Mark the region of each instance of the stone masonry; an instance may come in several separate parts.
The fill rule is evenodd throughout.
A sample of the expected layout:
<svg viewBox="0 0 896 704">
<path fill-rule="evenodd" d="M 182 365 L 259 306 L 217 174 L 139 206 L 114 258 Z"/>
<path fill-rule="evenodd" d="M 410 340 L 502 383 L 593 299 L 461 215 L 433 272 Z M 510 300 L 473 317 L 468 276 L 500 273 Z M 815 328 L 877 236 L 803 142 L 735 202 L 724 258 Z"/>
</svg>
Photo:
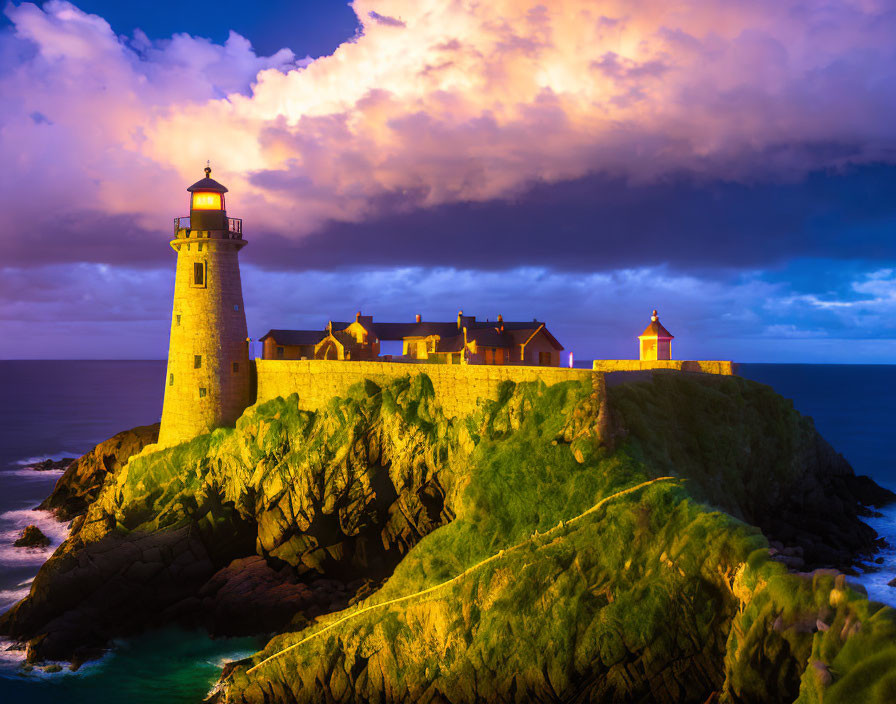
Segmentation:
<svg viewBox="0 0 896 704">
<path fill-rule="evenodd" d="M 247 332 L 237 251 L 246 243 L 227 230 L 200 231 L 180 229 L 171 244 L 177 253 L 176 277 L 164 402 L 159 441 L 161 447 L 182 442 L 220 426 L 232 425 L 251 402 L 251 370 L 248 355 Z M 195 284 L 195 264 L 203 265 L 202 285 Z"/>
</svg>

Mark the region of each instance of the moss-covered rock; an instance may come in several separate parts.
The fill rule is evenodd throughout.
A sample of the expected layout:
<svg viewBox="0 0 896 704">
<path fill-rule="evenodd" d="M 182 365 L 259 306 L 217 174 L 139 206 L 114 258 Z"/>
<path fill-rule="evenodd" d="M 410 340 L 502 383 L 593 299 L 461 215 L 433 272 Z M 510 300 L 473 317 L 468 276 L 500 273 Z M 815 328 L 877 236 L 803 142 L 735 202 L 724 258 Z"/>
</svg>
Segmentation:
<svg viewBox="0 0 896 704">
<path fill-rule="evenodd" d="M 54 657 L 153 622 L 199 614 L 280 631 L 260 654 L 227 669 L 216 698 L 231 702 L 391 701 L 395 702 L 566 701 L 748 702 L 832 696 L 845 678 L 884 667 L 868 654 L 889 640 L 895 612 L 873 605 L 832 575 L 796 576 L 768 557 L 768 542 L 754 522 L 775 536 L 773 518 L 798 527 L 823 512 L 837 529 L 812 532 L 816 556 L 873 550 L 876 535 L 860 527 L 858 496 L 847 493 L 853 473 L 786 401 L 763 386 L 739 379 L 656 374 L 651 382 L 606 388 L 600 374 L 591 382 L 505 384 L 500 397 L 461 419 L 444 417 L 427 376 L 419 375 L 381 387 L 368 381 L 318 413 L 302 412 L 295 396 L 250 408 L 232 429 L 221 429 L 174 448 L 141 454 L 108 478 L 71 537 L 39 573 L 29 598 L 0 619 L 0 632 L 31 642 L 31 658 Z M 382 588 L 351 600 L 353 589 L 385 579 Z M 876 693 L 889 691 L 886 676 L 869 676 Z"/>
<path fill-rule="evenodd" d="M 59 520 L 68 521 L 86 512 L 88 506 L 96 498 L 109 472 L 113 474 L 120 470 L 132 456 L 138 453 L 145 447 L 157 441 L 159 429 L 159 422 L 151 425 L 141 426 L 122 432 L 103 442 L 78 459 L 65 461 L 66 470 L 57 482 L 52 493 L 38 508 L 45 510 L 53 510 Z"/>
</svg>

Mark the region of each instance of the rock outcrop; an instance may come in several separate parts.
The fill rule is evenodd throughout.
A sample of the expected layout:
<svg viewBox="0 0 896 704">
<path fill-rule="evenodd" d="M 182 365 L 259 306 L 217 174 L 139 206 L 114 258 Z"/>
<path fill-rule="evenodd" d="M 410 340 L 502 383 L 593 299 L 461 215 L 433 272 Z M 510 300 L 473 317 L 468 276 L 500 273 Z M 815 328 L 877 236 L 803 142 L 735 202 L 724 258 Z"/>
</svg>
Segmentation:
<svg viewBox="0 0 896 704">
<path fill-rule="evenodd" d="M 141 451 L 144 447 L 157 441 L 159 429 L 159 422 L 151 425 L 137 427 L 117 434 L 78 459 L 65 461 L 66 472 L 58 480 L 51 495 L 40 504 L 39 509 L 52 510 L 59 520 L 68 521 L 86 512 L 88 506 L 97 496 L 108 474 L 117 472 L 126 464 L 130 457 Z"/>
<path fill-rule="evenodd" d="M 27 548 L 40 547 L 40 548 L 49 546 L 51 541 L 37 526 L 32 524 L 23 529 L 21 536 L 14 541 L 14 546 Z"/>
<path fill-rule="evenodd" d="M 600 374 L 586 382 L 506 384 L 499 399 L 462 418 L 446 418 L 425 375 L 379 387 L 369 381 L 317 413 L 300 411 L 294 397 L 249 408 L 237 424 L 176 447 L 134 457 L 125 467 L 108 475 L 69 539 L 40 571 L 29 597 L 0 618 L 0 633 L 28 643 L 30 659 L 88 657 L 109 639 L 167 619 L 204 624 L 217 633 L 275 633 L 264 652 L 227 668 L 214 698 L 228 702 L 390 701 L 395 702 L 576 701 L 738 702 L 794 700 L 835 702 L 845 686 L 886 687 L 872 659 L 896 657 L 896 611 L 875 605 L 833 573 L 795 574 L 769 556 L 767 533 L 782 541 L 781 552 L 801 549 L 809 566 L 873 551 L 877 537 L 859 521 L 868 498 L 887 498 L 853 472 L 786 401 L 763 386 L 741 379 L 656 374 L 651 381 L 606 389 Z M 814 527 L 812 543 L 778 528 L 774 520 L 796 529 L 823 515 L 827 525 Z"/>
</svg>

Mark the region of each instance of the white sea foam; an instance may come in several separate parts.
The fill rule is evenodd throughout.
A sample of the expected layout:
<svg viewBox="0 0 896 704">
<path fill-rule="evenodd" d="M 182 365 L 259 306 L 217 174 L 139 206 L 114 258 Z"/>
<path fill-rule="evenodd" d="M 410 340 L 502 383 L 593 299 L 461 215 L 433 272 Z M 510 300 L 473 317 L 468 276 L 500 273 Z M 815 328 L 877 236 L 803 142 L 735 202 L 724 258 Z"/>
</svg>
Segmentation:
<svg viewBox="0 0 896 704">
<path fill-rule="evenodd" d="M 214 666 L 219 669 L 223 668 L 228 663 L 245 659 L 251 656 L 258 651 L 252 650 L 245 650 L 224 654 L 220 654 L 214 659 L 205 661 L 209 664 Z"/>
<path fill-rule="evenodd" d="M 6 670 L 17 669 L 23 664 L 26 658 L 26 652 L 24 648 L 20 648 L 12 641 L 5 639 L 0 639 L 0 669 Z"/>
<path fill-rule="evenodd" d="M 65 473 L 65 469 L 41 470 L 36 470 L 29 467 L 19 469 L 3 471 L 3 474 L 33 480 L 52 479 L 54 482 Z"/>
<path fill-rule="evenodd" d="M 0 613 L 3 613 L 13 605 L 28 595 L 30 590 L 30 586 L 13 589 L 0 590 Z"/>
<path fill-rule="evenodd" d="M 5 511 L 0 516 L 0 565 L 14 566 L 31 565 L 38 566 L 48 559 L 59 545 L 68 537 L 70 524 L 57 521 L 51 512 L 27 509 Z M 16 547 L 12 544 L 19 538 L 24 528 L 31 524 L 35 525 L 51 540 L 50 545 L 44 548 L 28 548 Z"/>
<path fill-rule="evenodd" d="M 883 564 L 876 565 L 879 569 L 862 575 L 856 580 L 867 589 L 869 598 L 896 607 L 896 588 L 888 585 L 890 581 L 896 579 L 896 504 L 881 509 L 882 517 L 862 519 L 878 532 L 889 543 L 889 547 L 879 552 L 877 556 L 883 558 Z"/>
<path fill-rule="evenodd" d="M 82 452 L 58 452 L 60 453 L 48 454 L 25 458 L 18 460 L 13 464 L 26 467 L 33 466 L 49 459 L 55 462 L 67 458 L 71 458 L 76 459 L 85 453 Z"/>
</svg>

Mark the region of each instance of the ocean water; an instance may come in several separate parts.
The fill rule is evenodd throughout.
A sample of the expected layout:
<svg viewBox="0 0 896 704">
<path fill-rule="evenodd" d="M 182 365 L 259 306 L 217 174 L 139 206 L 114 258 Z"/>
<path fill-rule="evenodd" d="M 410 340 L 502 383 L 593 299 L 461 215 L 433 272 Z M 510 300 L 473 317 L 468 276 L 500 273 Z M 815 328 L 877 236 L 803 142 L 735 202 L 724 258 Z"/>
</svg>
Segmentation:
<svg viewBox="0 0 896 704">
<path fill-rule="evenodd" d="M 27 466 L 45 458 L 76 457 L 121 430 L 159 420 L 165 369 L 164 361 L 0 361 L 0 612 L 27 593 L 36 570 L 66 536 L 68 527 L 44 513 L 31 510 L 49 493 L 60 472 L 36 472 Z M 69 702 L 126 701 L 132 704 L 200 701 L 216 679 L 222 663 L 253 653 L 261 644 L 253 639 L 211 639 L 203 632 L 167 628 L 118 642 L 109 656 L 74 673 L 21 673 L 22 652 L 8 651 L 0 642 L 0 702 Z M 791 400 L 799 411 L 813 417 L 820 432 L 851 462 L 858 473 L 870 475 L 880 483 L 896 491 L 896 462 L 888 446 L 890 428 L 896 427 L 896 397 L 888 392 L 896 382 L 896 366 L 743 364 L 740 368 L 741 375 L 770 385 Z M 896 605 L 896 589 L 885 584 L 896 575 L 896 549 L 884 551 L 885 562 L 878 571 L 859 578 L 873 598 Z M 16 550 L 11 543 L 27 523 L 36 523 L 53 542 L 49 549 Z M 868 522 L 896 546 L 896 506 Z"/>
</svg>

